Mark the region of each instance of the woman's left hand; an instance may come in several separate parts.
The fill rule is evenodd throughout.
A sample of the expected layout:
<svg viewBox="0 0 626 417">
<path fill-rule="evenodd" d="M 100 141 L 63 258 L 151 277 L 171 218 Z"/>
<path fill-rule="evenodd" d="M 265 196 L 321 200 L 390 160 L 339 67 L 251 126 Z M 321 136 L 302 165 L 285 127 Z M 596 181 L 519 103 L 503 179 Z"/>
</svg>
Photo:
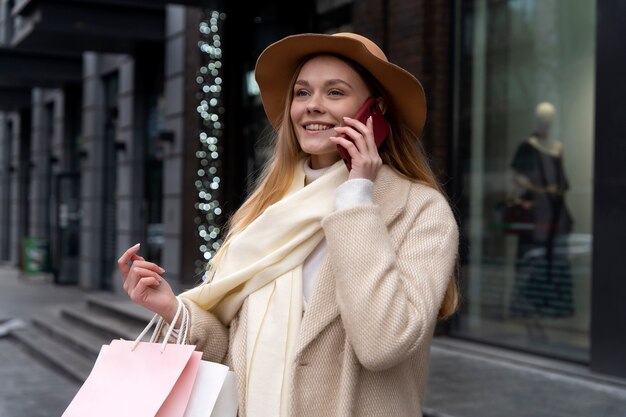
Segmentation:
<svg viewBox="0 0 626 417">
<path fill-rule="evenodd" d="M 345 126 L 334 127 L 338 134 L 346 134 L 349 139 L 339 136 L 329 138 L 332 142 L 345 148 L 351 157 L 351 170 L 349 174 L 349 179 L 363 178 L 374 181 L 382 165 L 382 159 L 381 159 L 375 142 L 373 130 L 373 123 L 371 115 L 367 120 L 365 125 L 355 118 L 344 117 Z"/>
</svg>

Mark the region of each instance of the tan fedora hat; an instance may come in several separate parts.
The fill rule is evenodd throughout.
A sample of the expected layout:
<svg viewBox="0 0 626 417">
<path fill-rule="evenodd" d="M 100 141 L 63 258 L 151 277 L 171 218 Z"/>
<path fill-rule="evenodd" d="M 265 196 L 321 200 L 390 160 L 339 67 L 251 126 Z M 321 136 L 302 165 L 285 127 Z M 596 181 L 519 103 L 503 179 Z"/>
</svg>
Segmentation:
<svg viewBox="0 0 626 417">
<path fill-rule="evenodd" d="M 288 36 L 268 46 L 260 55 L 256 64 L 255 75 L 260 91 L 265 111 L 274 128 L 278 127 L 293 74 L 303 59 L 314 54 L 328 53 L 346 57 L 358 63 L 370 72 L 384 88 L 391 102 L 390 107 L 409 128 L 419 136 L 424 126 L 426 118 L 426 100 L 422 85 L 412 74 L 398 66 L 389 62 L 382 50 L 372 41 L 360 35 L 346 32 L 329 35 L 310 33 Z"/>
</svg>

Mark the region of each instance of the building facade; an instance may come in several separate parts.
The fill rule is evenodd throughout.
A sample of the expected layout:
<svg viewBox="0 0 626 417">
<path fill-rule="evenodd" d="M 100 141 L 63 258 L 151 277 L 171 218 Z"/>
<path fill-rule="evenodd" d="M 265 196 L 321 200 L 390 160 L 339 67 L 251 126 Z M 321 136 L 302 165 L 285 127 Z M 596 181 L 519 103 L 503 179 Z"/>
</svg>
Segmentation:
<svg viewBox="0 0 626 417">
<path fill-rule="evenodd" d="M 259 53 L 270 43 L 290 33 L 356 31 L 378 42 L 391 60 L 418 76 L 426 89 L 429 113 L 422 141 L 455 209 L 461 230 L 461 310 L 439 330 L 450 336 L 581 364 L 602 375 L 626 378 L 625 340 L 614 324 L 626 322 L 618 238 L 625 231 L 620 194 L 626 186 L 621 137 L 624 111 L 619 99 L 623 84 L 617 74 L 626 62 L 625 53 L 614 47 L 624 32 L 624 6 L 608 0 L 427 1 L 423 0 L 318 0 L 297 4 L 281 0 L 243 7 L 235 2 L 206 1 L 144 2 L 134 0 L 80 2 L 0 0 L 0 262 L 28 270 L 32 267 L 51 273 L 57 283 L 119 292 L 115 261 L 126 248 L 141 241 L 143 256 L 162 265 L 175 289 L 187 288 L 201 281 L 204 266 L 220 245 L 226 218 L 240 205 L 271 150 L 270 134 L 254 80 L 254 66 Z M 514 212 L 515 218 L 508 217 L 513 202 L 527 204 Z"/>
</svg>

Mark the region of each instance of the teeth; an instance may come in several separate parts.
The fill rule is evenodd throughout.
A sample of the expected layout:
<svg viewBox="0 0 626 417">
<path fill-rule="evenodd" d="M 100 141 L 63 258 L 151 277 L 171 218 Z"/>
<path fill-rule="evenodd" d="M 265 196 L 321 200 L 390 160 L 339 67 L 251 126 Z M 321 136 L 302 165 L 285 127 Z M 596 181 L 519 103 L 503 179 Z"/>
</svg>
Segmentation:
<svg viewBox="0 0 626 417">
<path fill-rule="evenodd" d="M 306 130 L 319 131 L 327 130 L 331 128 L 331 126 L 319 124 L 308 124 L 310 125 L 306 125 L 305 128 Z"/>
</svg>

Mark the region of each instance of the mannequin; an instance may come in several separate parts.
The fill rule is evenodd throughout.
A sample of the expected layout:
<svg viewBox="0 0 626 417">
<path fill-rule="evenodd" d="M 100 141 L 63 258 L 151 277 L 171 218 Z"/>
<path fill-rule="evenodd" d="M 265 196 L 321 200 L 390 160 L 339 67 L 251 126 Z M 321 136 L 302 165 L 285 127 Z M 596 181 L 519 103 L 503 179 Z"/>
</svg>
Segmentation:
<svg viewBox="0 0 626 417">
<path fill-rule="evenodd" d="M 535 107 L 535 126 L 530 136 L 519 145 L 512 162 L 515 183 L 518 197 L 533 209 L 534 227 L 529 233 L 519 236 L 518 241 L 516 268 L 516 278 L 511 302 L 510 313 L 513 317 L 520 317 L 528 319 L 532 336 L 537 336 L 538 320 L 542 318 L 559 318 L 571 316 L 574 310 L 572 296 L 572 280 L 567 253 L 566 239 L 572 228 L 573 223 L 564 196 L 569 187 L 563 164 L 563 144 L 553 137 L 550 131 L 555 119 L 556 109 L 551 103 L 543 102 Z M 540 337 L 546 336 L 540 331 Z"/>
<path fill-rule="evenodd" d="M 537 140 L 531 142 L 533 145 L 550 154 L 559 155 L 562 149 L 562 144 L 552 136 L 550 134 L 550 129 L 555 117 L 556 109 L 550 102 L 542 102 L 537 105 L 535 113 L 536 117 L 536 125 L 533 137 L 537 139 Z"/>
<path fill-rule="evenodd" d="M 542 102 L 537 105 L 535 112 L 535 128 L 533 133 L 528 139 L 528 143 L 539 151 L 555 157 L 561 157 L 563 150 L 562 143 L 554 138 L 550 133 L 550 129 L 555 117 L 556 109 L 550 102 Z M 556 193 L 558 190 L 550 184 L 544 188 L 538 187 L 523 174 L 516 172 L 514 178 L 517 186 L 523 189 L 538 192 Z"/>
</svg>

